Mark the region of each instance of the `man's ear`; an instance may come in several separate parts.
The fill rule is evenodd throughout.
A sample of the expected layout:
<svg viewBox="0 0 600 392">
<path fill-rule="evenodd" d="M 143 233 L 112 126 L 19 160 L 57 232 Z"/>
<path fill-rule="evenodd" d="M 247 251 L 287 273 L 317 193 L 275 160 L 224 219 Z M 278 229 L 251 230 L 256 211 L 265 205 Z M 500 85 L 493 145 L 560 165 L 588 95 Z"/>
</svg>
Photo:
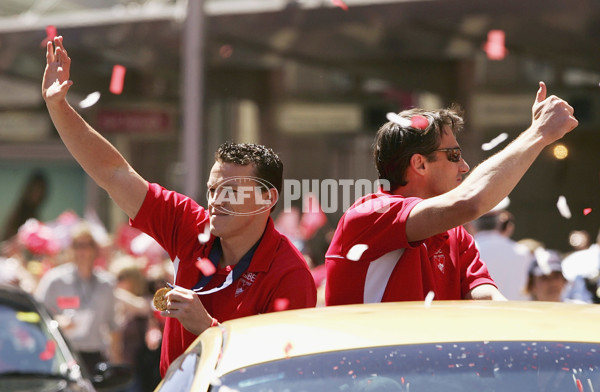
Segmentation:
<svg viewBox="0 0 600 392">
<path fill-rule="evenodd" d="M 419 174 L 423 173 L 425 170 L 427 161 L 425 156 L 421 154 L 413 154 L 410 160 L 409 169 Z"/>
</svg>

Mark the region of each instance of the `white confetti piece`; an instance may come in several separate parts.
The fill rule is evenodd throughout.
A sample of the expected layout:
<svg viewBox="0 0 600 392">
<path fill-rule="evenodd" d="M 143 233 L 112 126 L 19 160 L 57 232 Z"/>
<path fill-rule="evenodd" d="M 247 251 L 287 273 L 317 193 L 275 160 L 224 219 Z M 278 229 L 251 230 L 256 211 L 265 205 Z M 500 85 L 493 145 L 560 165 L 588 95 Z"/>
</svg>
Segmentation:
<svg viewBox="0 0 600 392">
<path fill-rule="evenodd" d="M 407 119 L 400 116 L 396 113 L 390 112 L 386 114 L 386 118 L 390 121 L 395 123 L 401 126 L 402 127 L 411 127 L 412 123 L 410 119 Z"/>
<path fill-rule="evenodd" d="M 558 199 L 557 203 L 557 207 L 560 213 L 564 218 L 569 219 L 573 216 L 572 215 L 568 205 L 566 199 L 562 194 Z"/>
<path fill-rule="evenodd" d="M 368 245 L 364 244 L 357 244 L 352 247 L 347 254 L 346 258 L 353 261 L 358 261 L 361 257 L 364 252 L 368 249 Z"/>
<path fill-rule="evenodd" d="M 484 151 L 488 151 L 493 149 L 503 142 L 508 138 L 508 134 L 506 133 L 502 133 L 490 141 L 482 144 L 481 149 Z"/>
<path fill-rule="evenodd" d="M 434 298 L 435 294 L 433 291 L 429 291 L 425 298 L 425 299 L 424 303 L 425 307 L 430 307 Z"/>
<path fill-rule="evenodd" d="M 202 244 L 203 244 L 208 242 L 210 238 L 210 225 L 207 223 L 205 226 L 204 232 L 199 234 L 198 237 L 198 241 Z"/>
<path fill-rule="evenodd" d="M 88 94 L 88 96 L 81 101 L 79 102 L 78 106 L 81 108 L 88 108 L 92 106 L 98 102 L 101 96 L 101 93 L 96 91 L 92 93 Z"/>
</svg>

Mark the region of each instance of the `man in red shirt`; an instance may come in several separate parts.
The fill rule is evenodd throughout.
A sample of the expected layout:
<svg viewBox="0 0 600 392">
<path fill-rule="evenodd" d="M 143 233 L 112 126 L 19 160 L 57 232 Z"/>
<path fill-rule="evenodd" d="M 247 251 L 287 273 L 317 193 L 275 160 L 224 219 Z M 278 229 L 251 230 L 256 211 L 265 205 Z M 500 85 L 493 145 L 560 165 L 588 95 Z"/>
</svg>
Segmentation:
<svg viewBox="0 0 600 392">
<path fill-rule="evenodd" d="M 479 255 L 472 237 L 461 225 L 474 220 L 494 207 L 511 191 L 544 148 L 562 137 L 578 125 L 570 105 L 556 96 L 546 97 L 546 85 L 542 81 L 532 108 L 533 119 L 530 127 L 505 148 L 481 164 L 465 179 L 469 167 L 462 157 L 456 135 L 463 127 L 463 120 L 458 110 L 453 108 L 431 111 L 412 109 L 390 116 L 391 121 L 379 128 L 374 145 L 374 156 L 379 178 L 389 182 L 389 188 L 361 198 L 345 212 L 339 223 L 326 255 L 327 272 L 326 305 L 390 301 L 423 300 L 432 291 L 435 299 L 505 299 L 495 285 Z"/>
<path fill-rule="evenodd" d="M 278 310 L 316 306 L 316 290 L 313 278 L 303 257 L 287 238 L 275 230 L 269 211 L 275 206 L 282 183 L 283 166 L 279 158 L 272 150 L 260 145 L 225 143 L 218 149 L 208 182 L 209 194 L 209 205 L 207 210 L 188 197 L 149 183 L 138 174 L 115 148 L 79 116 L 66 100 L 67 92 L 72 83 L 69 79 L 70 60 L 64 47 L 62 37 L 57 37 L 47 45 L 47 62 L 42 88 L 42 94 L 53 122 L 61 138 L 73 156 L 98 185 L 105 189 L 116 203 L 130 218 L 130 223 L 153 237 L 167 251 L 174 263 L 174 288 L 166 294 L 167 306 L 160 314 L 167 317 L 163 338 L 160 369 L 162 376 L 171 362 L 185 350 L 198 334 L 221 321 Z"/>
</svg>

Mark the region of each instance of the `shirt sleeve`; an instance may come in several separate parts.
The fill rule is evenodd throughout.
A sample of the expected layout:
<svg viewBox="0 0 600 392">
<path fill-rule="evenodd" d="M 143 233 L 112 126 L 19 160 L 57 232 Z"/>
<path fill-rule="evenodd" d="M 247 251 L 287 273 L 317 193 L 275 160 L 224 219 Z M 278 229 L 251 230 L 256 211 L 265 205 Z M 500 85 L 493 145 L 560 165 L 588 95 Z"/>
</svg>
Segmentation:
<svg viewBox="0 0 600 392">
<path fill-rule="evenodd" d="M 345 259 L 354 245 L 366 245 L 366 249 L 361 255 L 361 261 L 371 261 L 394 250 L 404 248 L 411 248 L 415 245 L 408 243 L 406 235 L 406 222 L 411 210 L 423 199 L 393 197 L 386 195 L 373 195 L 373 197 L 364 199 L 352 206 L 344 215 L 339 223 L 327 253 L 327 258 Z"/>
<path fill-rule="evenodd" d="M 173 261 L 177 256 L 177 252 L 198 243 L 198 234 L 202 234 L 209 220 L 207 211 L 190 198 L 176 192 L 167 190 L 160 185 L 151 183 L 144 201 L 136 217 L 130 221 L 131 226 L 139 229 L 154 238 L 167 252 Z"/>
<path fill-rule="evenodd" d="M 478 286 L 484 284 L 490 284 L 497 287 L 490 275 L 486 265 L 480 258 L 480 254 L 475 245 L 474 238 L 461 226 L 453 229 L 455 237 L 458 243 L 460 265 L 461 271 L 461 294 L 463 299 L 469 291 Z"/>
</svg>

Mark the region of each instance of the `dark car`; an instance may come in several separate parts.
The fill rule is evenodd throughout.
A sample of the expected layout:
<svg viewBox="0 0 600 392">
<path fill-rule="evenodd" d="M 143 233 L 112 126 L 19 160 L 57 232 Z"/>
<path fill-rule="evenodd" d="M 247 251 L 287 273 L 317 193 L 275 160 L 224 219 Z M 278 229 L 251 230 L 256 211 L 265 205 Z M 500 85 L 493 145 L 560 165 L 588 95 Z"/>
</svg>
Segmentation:
<svg viewBox="0 0 600 392">
<path fill-rule="evenodd" d="M 132 380 L 132 373 L 127 367 L 115 366 L 103 363 L 98 364 L 97 374 L 89 375 L 80 364 L 81 360 L 58 329 L 58 324 L 50 315 L 43 305 L 36 301 L 31 295 L 16 287 L 0 285 L 0 390 L 8 392 L 13 391 L 48 391 L 57 392 L 61 391 L 84 392 L 100 390 L 104 391 L 117 390 L 126 386 Z"/>
</svg>

